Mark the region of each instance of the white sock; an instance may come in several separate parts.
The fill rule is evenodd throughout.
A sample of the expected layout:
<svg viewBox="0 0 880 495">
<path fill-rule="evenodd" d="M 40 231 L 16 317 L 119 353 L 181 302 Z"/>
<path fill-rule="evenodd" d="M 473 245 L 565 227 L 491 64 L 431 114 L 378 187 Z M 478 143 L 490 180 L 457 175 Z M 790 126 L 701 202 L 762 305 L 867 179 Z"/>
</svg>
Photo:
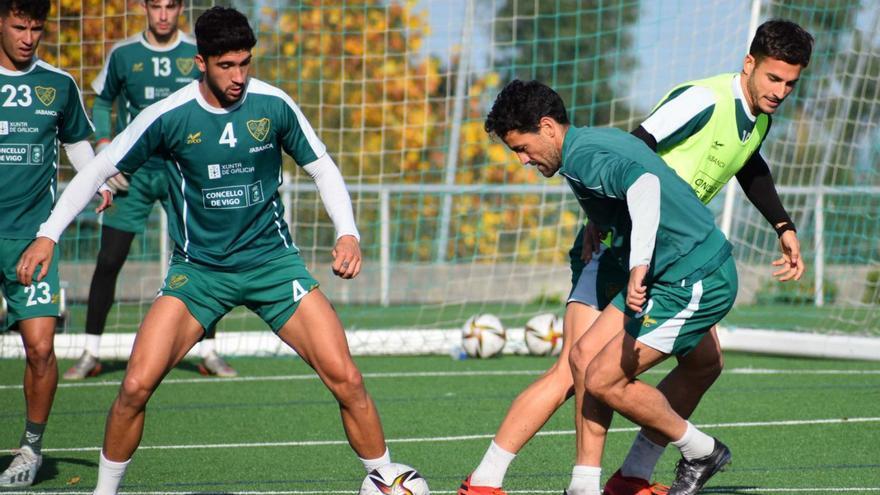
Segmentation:
<svg viewBox="0 0 880 495">
<path fill-rule="evenodd" d="M 85 334 L 85 346 L 84 350 L 88 352 L 91 356 L 98 357 L 100 345 L 101 335 Z"/>
<path fill-rule="evenodd" d="M 683 457 L 688 460 L 700 459 L 706 457 L 712 453 L 715 446 L 715 442 L 714 438 L 700 431 L 689 422 L 687 422 L 687 428 L 683 436 L 678 440 L 671 442 L 674 445 L 679 448 Z"/>
<path fill-rule="evenodd" d="M 386 448 L 384 454 L 378 458 L 374 459 L 369 459 L 359 458 L 363 464 L 368 474 L 373 470 L 391 463 L 389 450 Z"/>
<path fill-rule="evenodd" d="M 501 447 L 493 440 L 486 452 L 481 462 L 471 475 L 470 483 L 474 486 L 485 486 L 501 488 L 507 470 L 510 464 L 517 455 L 507 451 Z"/>
<path fill-rule="evenodd" d="M 600 483 L 601 473 L 601 468 L 597 467 L 581 465 L 575 465 L 572 471 L 572 475 L 570 484 L 566 491 L 567 495 L 601 495 Z"/>
<path fill-rule="evenodd" d="M 200 350 L 202 357 L 206 357 L 209 354 L 215 350 L 215 339 L 203 339 L 200 344 Z"/>
<path fill-rule="evenodd" d="M 665 450 L 665 446 L 658 445 L 639 432 L 634 441 L 620 469 L 621 473 L 624 477 L 634 477 L 650 481 L 657 463 Z"/>
<path fill-rule="evenodd" d="M 118 462 L 107 460 L 102 451 L 100 457 L 98 475 L 98 480 L 93 495 L 116 495 L 119 487 L 124 477 L 130 459 L 122 462 Z"/>
</svg>

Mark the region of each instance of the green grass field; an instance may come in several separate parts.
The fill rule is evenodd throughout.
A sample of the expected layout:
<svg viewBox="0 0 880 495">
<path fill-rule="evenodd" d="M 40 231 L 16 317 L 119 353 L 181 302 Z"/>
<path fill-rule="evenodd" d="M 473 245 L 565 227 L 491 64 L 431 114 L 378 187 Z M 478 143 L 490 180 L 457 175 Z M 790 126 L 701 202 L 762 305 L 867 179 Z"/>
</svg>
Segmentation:
<svg viewBox="0 0 880 495">
<path fill-rule="evenodd" d="M 150 403 L 142 446 L 130 466 L 122 491 L 130 493 L 210 493 L 319 494 L 356 493 L 365 472 L 344 440 L 335 402 L 306 365 L 296 358 L 232 358 L 242 377 L 229 380 L 201 378 L 192 362 L 185 362 L 169 375 Z M 781 493 L 880 493 L 880 363 L 778 358 L 729 353 L 724 374 L 705 398 L 692 421 L 724 440 L 733 449 L 733 466 L 710 482 L 707 492 L 728 494 Z M 547 358 L 506 356 L 499 359 L 454 361 L 446 357 L 378 357 L 357 359 L 381 414 L 393 459 L 417 467 L 430 483 L 433 493 L 453 493 L 461 479 L 476 466 L 513 397 L 553 361 Z M 60 384 L 45 440 L 45 461 L 32 492 L 85 493 L 94 487 L 105 416 L 123 373 L 124 363 L 106 363 L 111 371 L 94 380 Z M 572 409 L 570 404 L 561 409 L 512 464 L 505 487 L 512 493 L 560 493 L 567 484 L 573 457 Z M 0 359 L 0 448 L 15 448 L 23 426 L 22 361 Z M 620 463 L 634 435 L 629 422 L 616 417 L 605 456 L 604 477 L 609 476 Z M 677 455 L 669 450 L 661 460 L 655 477 L 669 483 Z M 0 452 L 0 466 L 8 463 L 12 454 Z M 646 376 L 651 382 L 660 379 L 660 372 Z M 62 370 L 72 363 L 60 362 Z"/>
</svg>

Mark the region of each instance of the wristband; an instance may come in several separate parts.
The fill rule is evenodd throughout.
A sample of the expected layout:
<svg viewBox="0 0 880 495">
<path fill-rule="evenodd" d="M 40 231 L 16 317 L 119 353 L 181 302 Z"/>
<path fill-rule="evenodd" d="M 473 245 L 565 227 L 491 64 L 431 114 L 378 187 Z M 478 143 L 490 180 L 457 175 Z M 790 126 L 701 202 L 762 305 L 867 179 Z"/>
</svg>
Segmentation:
<svg viewBox="0 0 880 495">
<path fill-rule="evenodd" d="M 793 223 L 787 222 L 779 226 L 774 226 L 774 230 L 776 231 L 777 236 L 781 238 L 784 233 L 788 231 L 792 231 L 796 232 L 796 229 Z"/>
</svg>

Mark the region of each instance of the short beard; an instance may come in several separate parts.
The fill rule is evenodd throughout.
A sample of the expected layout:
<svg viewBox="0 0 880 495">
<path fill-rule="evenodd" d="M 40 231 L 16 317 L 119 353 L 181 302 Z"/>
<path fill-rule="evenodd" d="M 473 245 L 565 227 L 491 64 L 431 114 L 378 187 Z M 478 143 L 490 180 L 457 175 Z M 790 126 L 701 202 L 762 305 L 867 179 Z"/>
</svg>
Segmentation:
<svg viewBox="0 0 880 495">
<path fill-rule="evenodd" d="M 237 99 L 231 100 L 233 99 L 228 98 L 222 88 L 215 86 L 210 78 L 206 75 L 205 75 L 207 86 L 212 93 L 221 105 L 223 108 L 228 107 L 233 105 L 239 101 L 245 95 L 243 90 L 241 96 Z M 247 83 L 245 83 L 246 88 Z"/>
</svg>

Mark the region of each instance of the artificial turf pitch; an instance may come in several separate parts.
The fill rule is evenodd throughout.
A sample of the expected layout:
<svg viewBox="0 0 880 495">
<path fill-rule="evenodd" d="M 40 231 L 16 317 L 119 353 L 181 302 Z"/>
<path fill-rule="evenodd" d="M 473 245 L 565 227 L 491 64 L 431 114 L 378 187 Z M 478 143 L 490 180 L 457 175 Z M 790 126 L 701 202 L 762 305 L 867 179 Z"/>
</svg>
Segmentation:
<svg viewBox="0 0 880 495">
<path fill-rule="evenodd" d="M 301 359 L 289 358 L 230 358 L 241 374 L 238 379 L 202 378 L 188 360 L 172 372 L 150 402 L 143 441 L 130 466 L 121 491 L 161 493 L 356 493 L 365 472 L 345 442 L 335 401 Z M 727 353 L 725 372 L 706 396 L 691 421 L 724 440 L 733 450 L 733 466 L 710 481 L 707 493 L 880 493 L 880 363 L 782 358 Z M 507 356 L 497 359 L 456 361 L 440 356 L 416 357 L 366 357 L 357 359 L 381 415 L 393 460 L 416 466 L 428 480 L 433 493 L 453 493 L 461 480 L 476 466 L 514 396 L 553 362 L 550 358 Z M 44 441 L 44 464 L 30 492 L 89 492 L 95 485 L 104 420 L 125 368 L 123 363 L 105 363 L 106 374 L 81 382 L 61 382 Z M 571 403 L 561 409 L 511 465 L 504 488 L 513 493 L 560 493 L 567 485 L 574 452 Z M 16 448 L 24 422 L 21 360 L 0 360 L 0 448 Z M 622 460 L 634 434 L 631 423 L 616 416 L 604 458 L 603 478 L 610 476 Z M 654 475 L 660 481 L 670 483 L 677 453 L 668 448 Z M 9 451 L 0 452 L 0 467 L 11 460 Z M 660 372 L 645 376 L 652 383 L 660 379 Z M 72 362 L 61 361 L 61 372 Z"/>
</svg>

